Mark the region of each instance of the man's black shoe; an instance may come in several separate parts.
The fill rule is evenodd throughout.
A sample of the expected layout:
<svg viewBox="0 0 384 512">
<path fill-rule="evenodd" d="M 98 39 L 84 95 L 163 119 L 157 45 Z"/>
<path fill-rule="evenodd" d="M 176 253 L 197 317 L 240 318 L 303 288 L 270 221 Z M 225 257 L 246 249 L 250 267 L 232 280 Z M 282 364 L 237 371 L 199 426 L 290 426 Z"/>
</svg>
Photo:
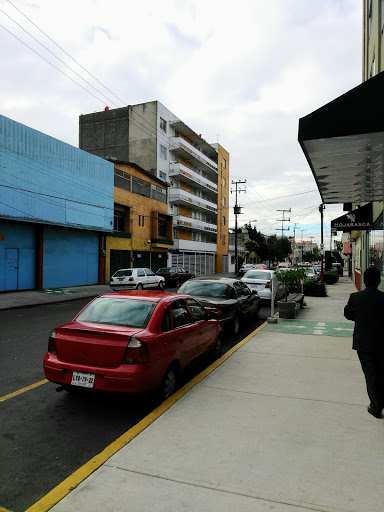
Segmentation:
<svg viewBox="0 0 384 512">
<path fill-rule="evenodd" d="M 378 419 L 382 418 L 382 412 L 380 411 L 374 410 L 376 409 L 371 408 L 371 406 L 368 406 L 367 410 L 368 412 L 369 413 L 376 418 L 378 418 Z"/>
</svg>

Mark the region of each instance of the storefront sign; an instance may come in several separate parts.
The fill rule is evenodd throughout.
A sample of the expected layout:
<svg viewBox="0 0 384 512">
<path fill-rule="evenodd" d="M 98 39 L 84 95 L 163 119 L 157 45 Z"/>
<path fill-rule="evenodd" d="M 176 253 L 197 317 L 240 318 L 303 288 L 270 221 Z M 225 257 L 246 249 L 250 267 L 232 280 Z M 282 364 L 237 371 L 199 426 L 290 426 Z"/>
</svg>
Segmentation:
<svg viewBox="0 0 384 512">
<path fill-rule="evenodd" d="M 349 232 L 347 231 L 359 230 L 357 231 L 368 230 L 373 230 L 373 223 L 372 202 L 367 204 L 331 221 L 331 230 Z"/>
</svg>

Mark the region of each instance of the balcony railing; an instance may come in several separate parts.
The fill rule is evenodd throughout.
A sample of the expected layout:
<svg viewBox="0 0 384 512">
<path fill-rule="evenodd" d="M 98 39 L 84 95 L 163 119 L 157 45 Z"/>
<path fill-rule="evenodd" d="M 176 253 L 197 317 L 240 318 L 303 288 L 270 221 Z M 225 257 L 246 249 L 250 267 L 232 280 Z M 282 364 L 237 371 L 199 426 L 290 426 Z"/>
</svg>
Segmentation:
<svg viewBox="0 0 384 512">
<path fill-rule="evenodd" d="M 169 191 L 169 202 L 173 202 L 175 203 L 184 205 L 188 207 L 206 211 L 207 210 L 216 213 L 218 212 L 217 204 L 206 200 L 199 197 L 184 190 L 175 188 L 171 188 Z"/>
<path fill-rule="evenodd" d="M 170 163 L 170 169 L 169 176 L 192 185 L 195 186 L 197 185 L 208 190 L 217 194 L 218 189 L 217 184 L 204 177 L 180 163 Z"/>
<path fill-rule="evenodd" d="M 212 223 L 207 222 L 196 219 L 178 215 L 179 216 L 174 216 L 174 227 L 176 228 L 178 227 L 184 229 L 196 231 L 202 231 L 217 234 L 217 225 Z"/>
<path fill-rule="evenodd" d="M 170 151 L 182 157 L 187 161 L 191 161 L 198 167 L 210 170 L 211 172 L 218 173 L 218 168 L 217 164 L 211 159 L 184 139 L 180 137 L 170 137 Z"/>
<path fill-rule="evenodd" d="M 215 243 L 201 242 L 197 241 L 178 239 L 174 239 L 174 249 L 185 250 L 196 252 L 208 252 L 215 253 L 217 250 L 217 244 Z"/>
</svg>

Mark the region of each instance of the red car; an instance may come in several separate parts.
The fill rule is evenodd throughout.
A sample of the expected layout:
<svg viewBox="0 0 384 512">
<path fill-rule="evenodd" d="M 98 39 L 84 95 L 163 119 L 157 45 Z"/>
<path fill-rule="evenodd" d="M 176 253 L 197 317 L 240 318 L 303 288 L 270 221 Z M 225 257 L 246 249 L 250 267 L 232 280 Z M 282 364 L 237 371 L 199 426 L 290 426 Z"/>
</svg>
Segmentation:
<svg viewBox="0 0 384 512">
<path fill-rule="evenodd" d="M 100 296 L 94 299 L 69 323 L 59 326 L 50 333 L 48 347 L 43 364 L 46 378 L 70 391 L 86 388 L 108 391 L 133 393 L 159 390 L 162 399 L 166 399 L 175 391 L 177 380 L 184 367 L 197 357 L 210 350 L 215 357 L 220 357 L 222 348 L 221 335 L 221 326 L 213 309 L 203 307 L 198 301 L 187 295 L 157 291 L 121 291 Z"/>
</svg>

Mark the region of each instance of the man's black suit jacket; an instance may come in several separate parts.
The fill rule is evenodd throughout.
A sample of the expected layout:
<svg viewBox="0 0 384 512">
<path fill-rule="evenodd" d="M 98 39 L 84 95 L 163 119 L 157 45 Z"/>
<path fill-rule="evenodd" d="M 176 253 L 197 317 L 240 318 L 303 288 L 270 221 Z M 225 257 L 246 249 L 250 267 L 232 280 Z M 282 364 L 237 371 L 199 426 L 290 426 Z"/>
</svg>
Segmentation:
<svg viewBox="0 0 384 512">
<path fill-rule="evenodd" d="M 351 294 L 348 302 L 344 309 L 344 316 L 349 320 L 355 321 L 353 340 L 353 349 L 368 352 L 380 352 L 384 351 L 384 335 L 383 331 L 384 325 L 384 292 L 379 291 L 376 287 L 368 287 L 362 291 Z"/>
</svg>

